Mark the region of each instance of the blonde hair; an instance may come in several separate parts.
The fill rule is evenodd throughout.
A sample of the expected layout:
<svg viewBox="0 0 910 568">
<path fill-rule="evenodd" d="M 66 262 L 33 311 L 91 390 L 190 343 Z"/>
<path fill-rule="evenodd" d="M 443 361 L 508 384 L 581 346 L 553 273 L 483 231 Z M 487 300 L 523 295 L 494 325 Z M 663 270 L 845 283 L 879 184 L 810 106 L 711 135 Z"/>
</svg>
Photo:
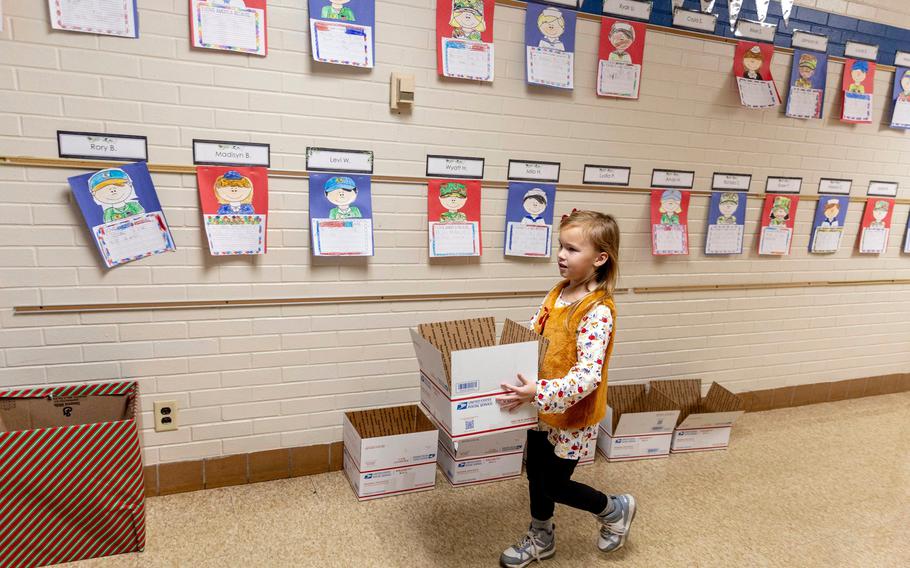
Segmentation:
<svg viewBox="0 0 910 568">
<path fill-rule="evenodd" d="M 450 27 L 455 28 L 462 28 L 461 24 L 456 21 L 457 14 L 461 12 L 468 11 L 474 12 L 477 16 L 479 21 L 478 25 L 472 29 L 478 32 L 482 32 L 486 30 L 485 20 L 482 14 L 478 14 L 475 10 L 464 8 L 455 8 L 452 12 L 449 24 Z"/>
<path fill-rule="evenodd" d="M 229 203 L 218 193 L 218 189 L 225 187 L 243 187 L 253 190 L 253 185 L 250 179 L 244 176 L 239 179 L 227 179 L 224 175 L 220 175 L 215 181 L 213 185 L 217 202 L 222 204 Z M 246 204 L 252 203 L 253 197 L 253 191 L 251 191 L 246 198 L 241 201 L 241 203 Z"/>
<path fill-rule="evenodd" d="M 592 280 L 597 283 L 595 290 L 603 291 L 607 297 L 612 297 L 619 277 L 620 230 L 614 217 L 608 214 L 587 210 L 573 210 L 571 214 L 563 217 L 559 227 L 560 232 L 571 227 L 576 227 L 581 229 L 585 236 L 598 252 L 606 252 L 609 259 L 602 265 L 596 268 L 595 272 L 582 284 L 586 285 Z M 578 304 L 572 306 L 568 320 L 573 316 Z"/>
<path fill-rule="evenodd" d="M 537 24 L 538 28 L 546 23 L 557 21 L 561 21 L 564 29 L 565 27 L 565 22 L 564 18 L 561 14 L 558 16 L 541 12 L 537 19 Z"/>
</svg>

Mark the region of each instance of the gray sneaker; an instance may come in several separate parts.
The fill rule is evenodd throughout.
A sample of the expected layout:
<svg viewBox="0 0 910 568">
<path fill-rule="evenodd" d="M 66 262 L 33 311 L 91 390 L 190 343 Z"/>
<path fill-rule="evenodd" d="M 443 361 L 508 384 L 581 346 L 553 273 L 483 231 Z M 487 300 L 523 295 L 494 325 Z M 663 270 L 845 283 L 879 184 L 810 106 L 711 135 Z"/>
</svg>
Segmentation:
<svg viewBox="0 0 910 568">
<path fill-rule="evenodd" d="M 598 548 L 604 552 L 612 552 L 622 547 L 625 543 L 629 535 L 631 525 L 636 513 L 636 500 L 630 493 L 613 497 L 615 510 L 608 516 L 597 516 L 601 524 L 600 535 L 598 541 Z"/>
<path fill-rule="evenodd" d="M 500 564 L 505 568 L 523 568 L 535 560 L 540 561 L 552 557 L 555 553 L 555 524 L 552 531 L 547 531 L 530 527 L 527 533 L 520 541 L 503 552 L 500 558 Z"/>
</svg>

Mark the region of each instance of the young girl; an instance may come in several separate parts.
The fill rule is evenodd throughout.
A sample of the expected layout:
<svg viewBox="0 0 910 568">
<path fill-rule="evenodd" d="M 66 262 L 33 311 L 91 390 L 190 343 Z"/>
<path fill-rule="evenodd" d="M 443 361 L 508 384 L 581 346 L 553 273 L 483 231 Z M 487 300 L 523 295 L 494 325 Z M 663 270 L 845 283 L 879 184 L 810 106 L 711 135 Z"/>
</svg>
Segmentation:
<svg viewBox="0 0 910 568">
<path fill-rule="evenodd" d="M 554 509 L 557 502 L 594 513 L 600 526 L 599 549 L 610 553 L 625 544 L 636 509 L 635 498 L 629 494 L 610 496 L 570 479 L 579 460 L 589 454 L 588 442 L 595 437 L 599 422 L 605 416 L 607 397 L 607 363 L 612 351 L 614 310 L 612 295 L 618 276 L 619 229 L 613 216 L 591 211 L 574 211 L 560 223 L 558 265 L 562 281 L 547 295 L 533 320 L 534 329 L 551 342 L 537 382 L 518 376 L 522 386 L 502 385 L 508 393 L 498 398 L 503 409 L 513 410 L 526 403 L 536 404 L 539 412 L 538 429 L 528 431 L 526 472 L 529 484 L 531 523 L 527 534 L 517 543 L 502 553 L 499 563 L 508 568 L 521 568 L 536 560 L 547 559 L 555 554 Z"/>
</svg>

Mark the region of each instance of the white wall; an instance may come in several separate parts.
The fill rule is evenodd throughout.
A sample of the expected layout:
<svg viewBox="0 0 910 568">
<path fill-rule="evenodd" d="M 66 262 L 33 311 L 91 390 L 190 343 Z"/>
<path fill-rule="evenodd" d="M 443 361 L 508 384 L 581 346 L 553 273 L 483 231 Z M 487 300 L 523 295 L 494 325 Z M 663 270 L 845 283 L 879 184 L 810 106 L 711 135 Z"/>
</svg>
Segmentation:
<svg viewBox="0 0 910 568">
<path fill-rule="evenodd" d="M 526 87 L 523 80 L 523 10 L 499 5 L 496 10 L 497 79 L 491 86 L 439 79 L 435 73 L 433 0 L 381 0 L 377 9 L 377 68 L 371 71 L 319 66 L 310 62 L 303 0 L 270 1 L 270 52 L 266 59 L 188 49 L 186 1 L 140 0 L 140 40 L 50 31 L 46 3 L 4 0 L 5 25 L 0 37 L 0 155 L 56 157 L 55 130 L 63 129 L 148 135 L 151 163 L 190 164 L 193 137 L 271 143 L 274 168 L 304 169 L 304 148 L 313 145 L 374 150 L 377 174 L 423 176 L 425 153 L 483 155 L 489 179 L 503 179 L 508 158 L 559 160 L 565 183 L 579 183 L 584 163 L 628 164 L 633 168 L 633 186 L 646 187 L 652 167 L 695 169 L 702 190 L 715 170 L 753 173 L 753 192 L 761 192 L 767 175 L 802 176 L 807 194 L 814 194 L 820 176 L 854 178 L 854 195 L 862 195 L 870 178 L 900 181 L 902 197 L 910 197 L 910 139 L 882 123 L 892 73 L 878 74 L 874 125 L 840 125 L 835 100 L 843 66 L 830 64 L 825 120 L 812 122 L 787 119 L 779 112 L 741 109 L 731 81 L 733 46 L 649 31 L 641 100 L 599 100 L 593 95 L 598 24 L 579 21 L 575 92 L 565 93 Z M 155 399 L 177 399 L 183 428 L 167 435 L 144 431 L 147 464 L 340 440 L 341 412 L 351 408 L 413 402 L 418 396 L 416 367 L 406 328 L 421 322 L 466 316 L 530 317 L 533 300 L 486 300 L 383 304 L 203 309 L 13 316 L 16 305 L 548 289 L 558 278 L 552 263 L 502 258 L 503 189 L 486 189 L 483 210 L 485 252 L 481 259 L 427 262 L 424 188 L 411 184 L 374 183 L 377 255 L 372 259 L 312 260 L 308 249 L 306 180 L 271 178 L 269 254 L 259 259 L 209 257 L 200 226 L 194 175 L 153 175 L 179 251 L 110 270 L 101 268 L 77 209 L 68 196 L 67 177 L 84 171 L 0 165 L 0 385 L 22 385 L 128 377 L 140 380 L 146 413 Z M 739 391 L 907 371 L 910 306 L 906 286 L 889 286 L 620 295 L 617 344 L 609 375 L 612 382 L 683 376 L 723 381 Z M 707 197 L 693 196 L 690 257 L 653 259 L 649 249 L 646 194 L 563 190 L 558 194 L 557 215 L 576 207 L 611 211 L 623 229 L 622 286 L 910 278 L 910 259 L 898 250 L 910 206 L 898 204 L 889 251 L 877 258 L 853 253 L 862 204 L 851 204 L 843 250 L 832 257 L 806 254 L 813 201 L 800 204 L 792 256 L 773 260 L 754 253 L 760 202 L 750 199 L 745 255 L 709 260 L 702 254 Z M 910 5 L 897 0 L 858 2 L 820 0 L 803 4 L 910 27 Z M 388 76 L 393 70 L 416 74 L 417 100 L 413 114 L 398 116 L 388 112 Z M 773 69 L 783 95 L 792 57 L 778 53 Z"/>
</svg>

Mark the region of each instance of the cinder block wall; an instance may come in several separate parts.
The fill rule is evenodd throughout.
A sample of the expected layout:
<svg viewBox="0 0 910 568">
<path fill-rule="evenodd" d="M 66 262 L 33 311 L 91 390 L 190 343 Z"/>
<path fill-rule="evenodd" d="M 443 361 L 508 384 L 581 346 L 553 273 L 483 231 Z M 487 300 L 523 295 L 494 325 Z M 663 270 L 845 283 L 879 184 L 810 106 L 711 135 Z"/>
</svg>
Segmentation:
<svg viewBox="0 0 910 568">
<path fill-rule="evenodd" d="M 859 196 L 870 179 L 895 179 L 910 198 L 910 138 L 886 127 L 892 72 L 877 74 L 874 125 L 840 125 L 837 90 L 843 65 L 831 63 L 824 121 L 787 120 L 781 112 L 741 109 L 731 78 L 733 46 L 649 31 L 640 101 L 597 100 L 594 93 L 598 25 L 579 21 L 574 93 L 526 87 L 523 78 L 523 9 L 498 5 L 495 18 L 496 81 L 491 85 L 442 80 L 435 75 L 434 0 L 381 0 L 377 9 L 377 67 L 371 71 L 316 65 L 310 60 L 305 1 L 271 0 L 268 58 L 189 49 L 186 1 L 140 1 L 140 40 L 50 31 L 46 3 L 4 0 L 5 31 L 0 32 L 0 155 L 56 157 L 56 129 L 148 135 L 151 163 L 190 164 L 192 138 L 270 142 L 275 168 L 303 169 L 307 145 L 374 150 L 377 174 L 423 176 L 425 153 L 484 156 L 489 179 L 504 179 L 508 158 L 561 161 L 563 182 L 579 184 L 584 163 L 630 165 L 633 186 L 646 187 L 653 166 L 696 170 L 696 188 L 707 189 L 712 171 L 752 173 L 752 192 L 761 192 L 767 175 L 803 176 L 806 194 L 814 194 L 820 176 L 853 178 Z M 505 259 L 501 253 L 505 190 L 487 188 L 483 200 L 483 258 L 428 262 L 424 187 L 411 184 L 374 183 L 376 256 L 371 259 L 313 260 L 308 247 L 306 181 L 271 178 L 269 252 L 262 258 L 212 258 L 203 239 L 194 175 L 153 175 L 179 251 L 110 270 L 101 267 L 65 181 L 78 170 L 0 165 L 0 385 L 19 385 L 134 378 L 141 384 L 145 426 L 156 399 L 177 399 L 182 427 L 173 433 L 143 432 L 147 465 L 341 440 L 341 413 L 347 409 L 415 402 L 419 377 L 406 329 L 420 322 L 467 316 L 529 318 L 536 302 L 524 299 L 114 312 L 52 315 L 13 315 L 12 307 L 21 305 L 548 289 L 558 278 L 552 262 Z M 621 295 L 611 382 L 690 376 L 721 381 L 740 391 L 906 372 L 909 363 L 910 301 L 906 285 Z M 881 256 L 858 256 L 855 241 L 862 203 L 851 204 L 843 248 L 834 256 L 809 256 L 806 251 L 814 201 L 800 204 L 792 256 L 785 258 L 760 257 L 755 253 L 760 201 L 750 199 L 744 255 L 709 259 L 702 254 L 707 197 L 693 196 L 690 214 L 691 256 L 655 260 L 649 253 L 647 194 L 559 191 L 556 215 L 579 207 L 613 212 L 621 223 L 623 287 L 910 278 L 910 258 L 899 253 L 909 206 L 898 205 L 889 250 Z M 910 5 L 900 0 L 819 0 L 799 4 L 910 28 Z M 416 75 L 417 102 L 412 114 L 394 115 L 388 109 L 388 79 L 393 70 Z M 772 69 L 784 95 L 792 57 L 778 53 Z"/>
</svg>

